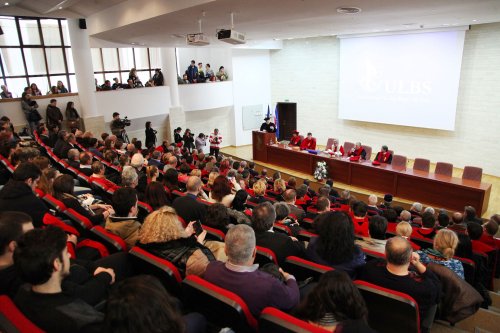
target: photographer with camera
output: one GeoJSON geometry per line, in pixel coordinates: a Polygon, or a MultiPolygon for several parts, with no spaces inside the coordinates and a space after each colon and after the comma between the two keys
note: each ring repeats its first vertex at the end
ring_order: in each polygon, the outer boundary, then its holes
{"type": "Polygon", "coordinates": [[[195,141],[195,146],[198,152],[198,153],[202,153],[204,150],[205,145],[206,147],[206,138],[205,134],[201,133],[199,133],[199,134],[195,141]]]}
{"type": "Polygon", "coordinates": [[[191,150],[195,148],[194,145],[194,134],[192,133],[191,132],[189,128],[187,128],[183,136],[184,146],[188,151],[189,152],[191,153],[191,150]]]}
{"type": "Polygon", "coordinates": [[[127,116],[123,119],[124,120],[120,119],[120,115],[118,112],[114,112],[113,115],[113,120],[110,125],[110,128],[113,135],[125,142],[128,143],[130,142],[128,138],[128,136],[126,132],[125,127],[131,125],[131,121],[127,119],[127,116]]]}

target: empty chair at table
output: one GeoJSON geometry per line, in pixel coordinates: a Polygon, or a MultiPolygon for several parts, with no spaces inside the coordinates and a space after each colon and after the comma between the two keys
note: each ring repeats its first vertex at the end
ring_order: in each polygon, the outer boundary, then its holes
{"type": "Polygon", "coordinates": [[[416,158],[414,164],[413,168],[414,170],[418,170],[426,172],[429,172],[430,168],[430,160],[421,158],[416,158]]]}
{"type": "Polygon", "coordinates": [[[452,176],[453,168],[453,164],[444,162],[438,162],[436,163],[435,174],[437,174],[447,176],[452,176]]]}
{"type": "Polygon", "coordinates": [[[465,179],[477,181],[481,181],[482,177],[482,168],[470,166],[465,166],[464,169],[462,178],[465,179]]]}

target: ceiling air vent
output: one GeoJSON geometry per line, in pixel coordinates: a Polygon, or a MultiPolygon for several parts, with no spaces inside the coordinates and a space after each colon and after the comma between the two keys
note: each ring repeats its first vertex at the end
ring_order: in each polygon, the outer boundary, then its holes
{"type": "Polygon", "coordinates": [[[337,12],[343,14],[356,14],[362,11],[361,10],[361,9],[357,7],[339,7],[338,9],[337,7],[337,12]]]}

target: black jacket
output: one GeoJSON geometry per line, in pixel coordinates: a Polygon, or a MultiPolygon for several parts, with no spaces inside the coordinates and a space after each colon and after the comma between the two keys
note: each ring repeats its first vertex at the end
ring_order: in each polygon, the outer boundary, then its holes
{"type": "Polygon", "coordinates": [[[287,256],[294,256],[305,257],[305,247],[303,243],[299,241],[294,241],[288,236],[282,233],[265,231],[265,232],[255,232],[256,240],[256,245],[264,247],[269,249],[273,251],[277,258],[279,266],[282,266],[287,256]]]}
{"type": "Polygon", "coordinates": [[[176,198],[173,203],[173,207],[176,211],[179,216],[183,218],[186,224],[192,221],[201,220],[201,223],[204,223],[206,214],[206,206],[203,204],[197,201],[193,195],[188,194],[185,196],[176,198]]]}
{"type": "Polygon", "coordinates": [[[9,182],[4,186],[0,192],[0,211],[17,211],[26,213],[31,216],[34,226],[38,228],[42,226],[43,217],[49,210],[42,200],[38,198],[27,184],[21,181],[9,180],[9,182]]]}

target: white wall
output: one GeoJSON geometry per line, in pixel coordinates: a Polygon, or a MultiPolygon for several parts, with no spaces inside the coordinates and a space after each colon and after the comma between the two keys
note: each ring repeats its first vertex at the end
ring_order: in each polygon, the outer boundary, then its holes
{"type": "Polygon", "coordinates": [[[225,107],[233,105],[233,81],[227,81],[225,82],[211,82],[196,84],[187,84],[178,86],[180,104],[185,112],[225,107]]]}
{"type": "Polygon", "coordinates": [[[455,131],[445,131],[342,120],[338,119],[339,41],[334,37],[311,38],[285,41],[282,50],[271,52],[271,79],[273,103],[287,100],[297,103],[297,118],[298,130],[302,132],[312,131],[318,139],[319,144],[325,144],[328,137],[337,137],[342,141],[360,141],[376,150],[385,143],[398,154],[405,155],[410,158],[421,157],[435,161],[448,161],[458,167],[469,165],[480,166],[487,174],[500,175],[500,164],[497,160],[498,143],[500,139],[500,48],[498,37],[500,33],[500,23],[495,24],[475,25],[466,34],[461,72],[455,131]]]}
{"type": "Polygon", "coordinates": [[[195,60],[197,66],[199,62],[203,62],[203,69],[205,72],[205,64],[209,63],[215,74],[218,71],[220,66],[224,66],[225,70],[229,76],[229,80],[232,80],[232,64],[231,66],[232,49],[228,48],[193,47],[188,48],[177,48],[177,53],[178,74],[182,77],[182,76],[190,64],[191,60],[195,60]]]}
{"type": "Polygon", "coordinates": [[[231,106],[226,107],[190,112],[185,113],[186,123],[186,128],[188,128],[197,135],[202,132],[206,135],[210,135],[214,128],[218,128],[220,133],[223,137],[223,141],[221,147],[232,145],[234,145],[234,128],[231,121],[233,112],[233,107],[231,106]]]}
{"type": "MultiPolygon", "coordinates": [[[[234,126],[235,140],[234,145],[238,146],[252,144],[252,137],[251,130],[243,131],[242,116],[242,107],[249,105],[257,105],[262,104],[264,109],[263,112],[267,112],[267,106],[271,104],[271,81],[270,50],[255,50],[233,49],[233,64],[234,78],[233,82],[234,92],[234,126]]],[[[270,106],[273,113],[274,107],[270,106]]]]}

